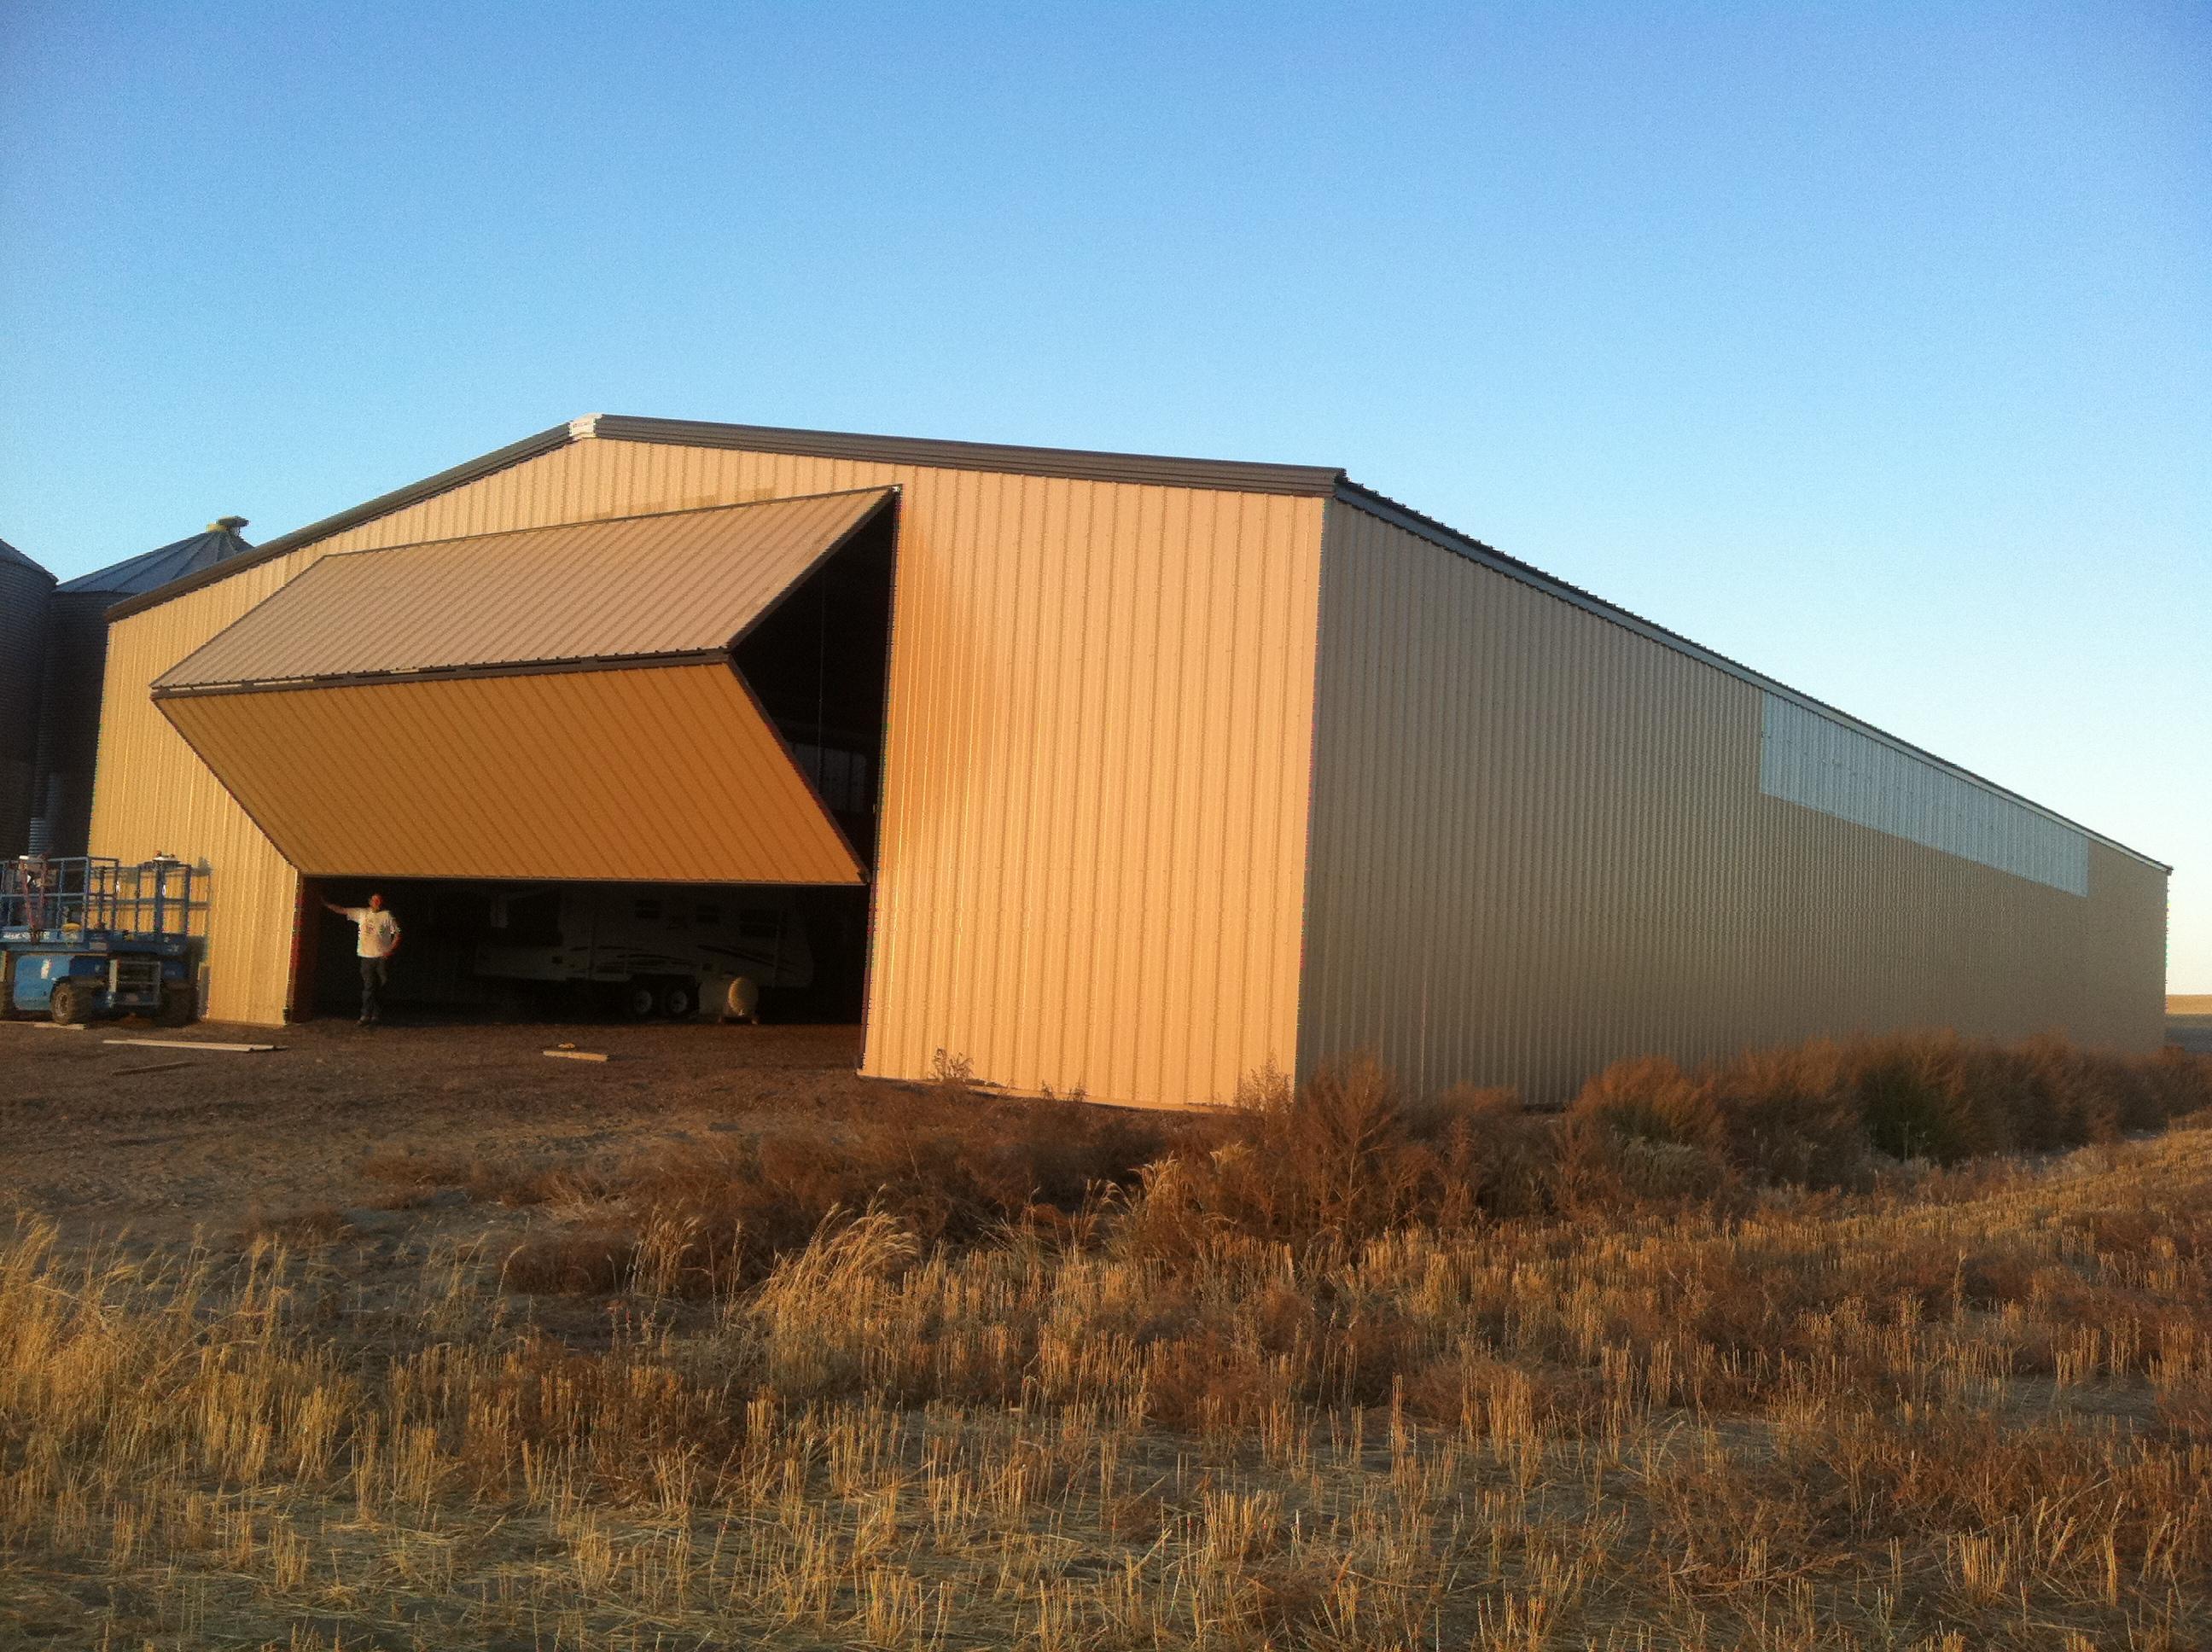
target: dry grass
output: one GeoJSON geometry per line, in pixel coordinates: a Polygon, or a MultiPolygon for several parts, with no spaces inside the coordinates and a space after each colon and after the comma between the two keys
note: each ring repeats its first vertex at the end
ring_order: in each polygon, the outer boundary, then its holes
{"type": "MultiPolygon", "coordinates": [[[[1744,1166],[1779,1150],[1773,1073],[1711,1116],[1669,1088],[1620,1141],[1694,1145],[1725,1169],[1725,1187],[1650,1171],[1609,1211],[1565,1168],[1548,1129],[1494,1096],[1414,1106],[1374,1072],[1349,1068],[1303,1097],[1263,1085],[1224,1140],[1174,1145],[1135,1187],[1087,1200],[1132,1146],[943,1141],[933,1116],[848,1144],[775,1242],[745,1239],[749,1193],[716,1251],[690,1225],[718,1175],[648,1165],[558,1196],[535,1219],[558,1231],[595,1219],[629,1246],[590,1351],[532,1324],[533,1298],[499,1289],[501,1259],[450,1249],[428,1259],[407,1301],[366,1310],[333,1250],[259,1242],[236,1258],[65,1258],[35,1223],[0,1246],[0,1635],[123,1645],[1137,1647],[2162,1648],[2212,1640],[2212,1132],[2191,1129],[2044,1158],[1885,1166],[1850,1187],[1764,1187],[1744,1166]],[[963,1191],[908,1203],[907,1175],[963,1191]]],[[[1607,1108],[1644,1108],[1662,1074],[1601,1088],[1607,1108]]]]}
{"type": "Polygon", "coordinates": [[[1945,1165],[1998,1154],[2060,1151],[2156,1129],[2212,1106],[2212,1063],[2171,1048],[2148,1060],[2086,1052],[2049,1036],[2012,1047],[1966,1040],[1948,1033],[1921,1033],[1753,1051],[1687,1072],[1664,1057],[1620,1062],[1592,1078],[1568,1110],[1563,1136],[1565,1195],[1606,1206],[1637,1198],[1711,1198],[1744,1187],[1866,1187],[1889,1161],[1923,1159],[1945,1165]]]}

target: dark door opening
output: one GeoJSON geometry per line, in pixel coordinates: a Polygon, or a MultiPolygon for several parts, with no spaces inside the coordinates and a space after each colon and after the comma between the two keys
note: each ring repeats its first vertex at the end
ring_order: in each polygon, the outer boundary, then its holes
{"type": "Polygon", "coordinates": [[[307,919],[315,927],[312,981],[299,999],[304,1014],[349,1017],[359,1012],[361,986],[355,926],[321,904],[357,908],[379,893],[403,930],[382,997],[390,1011],[441,1020],[736,1019],[851,1023],[860,1018],[867,929],[866,890],[794,886],[456,882],[362,878],[312,881],[307,919]]]}

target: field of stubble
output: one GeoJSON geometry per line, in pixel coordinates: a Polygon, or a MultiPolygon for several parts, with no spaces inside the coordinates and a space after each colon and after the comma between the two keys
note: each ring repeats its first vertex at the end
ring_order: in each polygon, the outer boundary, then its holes
{"type": "Polygon", "coordinates": [[[121,1647],[1319,1647],[2193,1648],[2212,1636],[2212,1147],[2203,1116],[2070,1150],[1855,1159],[1759,1176],[1729,1157],[1726,1085],[1698,1091],[1718,1124],[1626,1125],[1621,1082],[1560,1130],[1483,1094],[1425,1111],[1370,1074],[1310,1096],[1261,1096],[1255,1125],[1119,1120],[1042,1106],[1027,1135],[996,1115],[986,1145],[962,1128],[956,1075],[845,1145],[765,1139],[516,1174],[417,1151],[367,1163],[382,1211],[303,1210],[190,1247],[58,1246],[45,1218],[20,1218],[0,1258],[0,1640],[121,1647]]]}

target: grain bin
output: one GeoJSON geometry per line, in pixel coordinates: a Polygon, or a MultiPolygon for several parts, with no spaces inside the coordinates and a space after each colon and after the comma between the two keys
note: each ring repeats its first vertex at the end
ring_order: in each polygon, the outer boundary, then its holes
{"type": "Polygon", "coordinates": [[[44,630],[54,579],[49,573],[3,542],[0,542],[0,854],[12,855],[27,848],[42,674],[44,630]]]}
{"type": "Polygon", "coordinates": [[[76,856],[87,849],[107,644],[107,611],[118,602],[199,573],[253,549],[239,533],[247,519],[227,515],[208,525],[203,532],[64,582],[57,587],[47,606],[43,695],[37,744],[33,815],[42,823],[52,853],[76,856]]]}

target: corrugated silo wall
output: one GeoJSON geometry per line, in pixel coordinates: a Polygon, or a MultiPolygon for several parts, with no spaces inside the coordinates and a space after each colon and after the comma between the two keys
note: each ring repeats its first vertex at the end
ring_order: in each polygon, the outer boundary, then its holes
{"type": "Polygon", "coordinates": [[[112,592],[58,592],[51,603],[37,763],[39,794],[34,808],[47,816],[53,853],[75,856],[87,852],[107,639],[106,609],[120,598],[112,592]]]}
{"type": "Polygon", "coordinates": [[[0,559],[0,855],[11,856],[27,848],[33,789],[46,623],[53,580],[45,571],[10,560],[0,559]]]}
{"type": "Polygon", "coordinates": [[[322,556],[453,535],[885,484],[902,486],[880,865],[872,953],[865,1072],[886,1078],[927,1078],[939,1050],[970,1060],[977,1077],[1021,1090],[1082,1088],[1097,1100],[1165,1103],[1226,1099],[1245,1072],[1295,1061],[1322,500],[590,438],[575,442],[127,616],[112,629],[93,837],[96,851],[136,859],[164,849],[211,868],[210,1015],[268,1023],[283,1017],[298,877],[149,701],[151,680],[322,556]]]}
{"type": "Polygon", "coordinates": [[[1369,1049],[1425,1090],[1455,1082],[1518,1085],[1532,1100],[1559,1100],[1611,1060],[1656,1051],[1687,1060],[1820,1035],[1931,1026],[2008,1039],[2057,1029],[2085,1044],[2148,1053],[2162,1039],[2165,872],[1736,676],[1340,501],[1330,504],[1325,541],[1299,1066],[1369,1049]]]}

